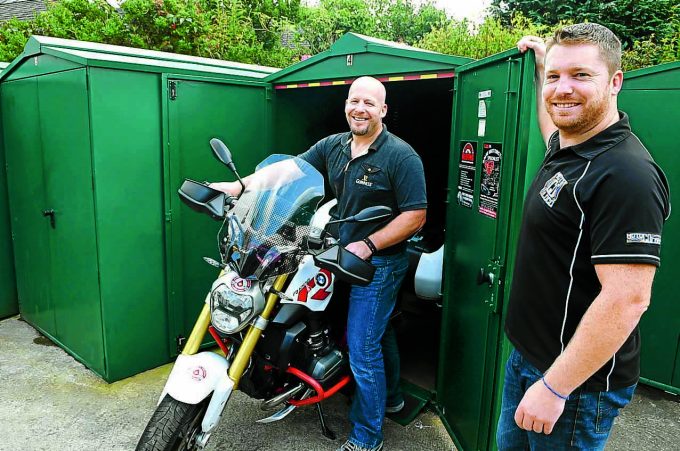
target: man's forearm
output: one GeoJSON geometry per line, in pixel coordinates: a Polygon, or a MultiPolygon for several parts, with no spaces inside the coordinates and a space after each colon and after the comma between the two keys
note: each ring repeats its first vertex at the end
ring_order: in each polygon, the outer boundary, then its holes
{"type": "Polygon", "coordinates": [[[391,221],[383,228],[375,232],[369,237],[374,244],[379,249],[384,249],[399,243],[407,239],[420,229],[424,225],[426,217],[426,210],[415,210],[403,212],[391,221]]]}
{"type": "Polygon", "coordinates": [[[583,383],[610,360],[631,334],[649,304],[648,298],[642,296],[637,299],[617,299],[612,293],[602,291],[597,297],[580,322],[576,331],[563,352],[555,361],[545,375],[551,386],[560,393],[565,395],[570,393],[583,383]]]}

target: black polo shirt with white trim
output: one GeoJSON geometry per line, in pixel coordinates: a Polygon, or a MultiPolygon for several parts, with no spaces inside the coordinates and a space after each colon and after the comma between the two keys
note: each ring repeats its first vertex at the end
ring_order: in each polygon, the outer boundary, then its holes
{"type": "MultiPolygon", "coordinates": [[[[426,187],[423,165],[420,157],[410,145],[387,130],[383,123],[383,130],[365,153],[352,159],[351,154],[352,133],[348,132],[329,136],[316,143],[308,150],[299,156],[317,169],[328,179],[333,194],[338,201],[337,215],[341,218],[349,217],[370,206],[381,205],[390,207],[393,213],[392,219],[405,211],[427,209],[426,187]]],[[[384,226],[389,220],[382,222],[342,223],[340,227],[340,242],[344,245],[361,240],[384,226]]],[[[405,241],[379,251],[375,255],[389,255],[405,250],[405,241]]]]}
{"type": "MultiPolygon", "coordinates": [[[[540,371],[545,372],[567,345],[582,317],[601,289],[594,264],[647,264],[659,266],[662,225],[670,213],[669,190],[666,178],[637,137],[631,132],[627,115],[620,113],[620,121],[581,144],[560,149],[558,132],[551,136],[545,159],[527,193],[505,328],[508,337],[518,351],[540,371]]],[[[637,326],[619,351],[584,384],[587,391],[600,391],[626,387],[638,382],[640,338],[637,326]]],[[[602,333],[607,334],[607,324],[602,324],[602,333]]]]}

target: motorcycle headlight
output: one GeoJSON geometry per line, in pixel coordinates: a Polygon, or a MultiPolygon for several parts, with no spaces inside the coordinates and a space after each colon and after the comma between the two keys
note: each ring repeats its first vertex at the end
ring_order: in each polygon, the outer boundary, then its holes
{"type": "Polygon", "coordinates": [[[246,281],[230,274],[223,280],[218,279],[214,285],[211,294],[211,322],[216,329],[225,334],[231,334],[241,330],[258,314],[264,309],[264,299],[256,283],[251,285],[250,281],[246,281]]]}

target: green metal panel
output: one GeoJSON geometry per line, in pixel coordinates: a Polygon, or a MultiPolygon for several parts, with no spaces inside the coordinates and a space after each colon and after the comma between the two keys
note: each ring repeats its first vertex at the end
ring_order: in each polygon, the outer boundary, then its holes
{"type": "Polygon", "coordinates": [[[168,360],[165,278],[165,247],[163,205],[163,184],[160,75],[137,72],[89,68],[89,78],[93,148],[93,169],[95,176],[95,195],[103,327],[107,367],[106,380],[118,380],[164,363],[168,360]]]}
{"type": "Polygon", "coordinates": [[[40,138],[40,121],[38,103],[38,89],[37,78],[3,83],[1,87],[1,96],[4,146],[6,153],[8,191],[13,237],[17,290],[21,313],[24,319],[50,336],[56,336],[56,329],[53,310],[49,292],[49,267],[50,253],[48,237],[49,224],[42,215],[45,205],[44,179],[42,150],[40,138]]]}
{"type": "Polygon", "coordinates": [[[624,80],[623,91],[638,89],[650,89],[657,90],[666,89],[675,90],[679,89],[680,67],[680,61],[676,61],[663,64],[642,69],[632,71],[624,73],[624,80]]]}
{"type": "Polygon", "coordinates": [[[86,68],[76,70],[45,75],[38,77],[39,106],[46,196],[44,208],[55,210],[54,226],[49,228],[50,254],[50,293],[56,322],[57,340],[77,358],[100,375],[105,373],[102,336],[94,210],[92,170],[89,128],[89,113],[86,68]]]}
{"type": "MultiPolygon", "coordinates": [[[[8,198],[4,145],[0,140],[0,318],[11,316],[19,312],[18,307],[12,246],[8,198]]],[[[0,136],[2,136],[2,122],[0,117],[0,136]]]]}
{"type": "MultiPolygon", "coordinates": [[[[661,265],[657,272],[653,288],[651,304],[641,321],[641,376],[649,383],[656,383],[671,387],[680,394],[680,379],[678,375],[680,344],[680,305],[677,301],[677,276],[680,272],[680,267],[676,257],[680,252],[680,219],[677,214],[671,214],[664,227],[663,240],[661,250],[661,265]]],[[[674,71],[664,71],[659,74],[648,71],[641,76],[629,79],[624,75],[624,88],[619,95],[619,108],[629,114],[632,129],[645,145],[655,160],[665,172],[669,182],[672,201],[674,193],[680,192],[680,175],[676,168],[680,167],[680,155],[677,150],[680,139],[680,109],[680,64],[676,64],[674,71]],[[657,83],[662,75],[666,89],[657,89],[657,83]],[[637,80],[636,84],[632,87],[628,85],[630,80],[637,80]],[[672,79],[675,90],[667,89],[672,79]]]]}
{"type": "Polygon", "coordinates": [[[323,80],[337,78],[348,78],[366,75],[376,76],[390,74],[420,73],[453,70],[454,66],[449,64],[411,59],[390,55],[365,52],[353,55],[352,65],[348,65],[346,55],[334,56],[326,59],[321,63],[296,72],[288,76],[273,80],[277,83],[291,83],[308,80],[323,80]]]}
{"type": "Polygon", "coordinates": [[[347,33],[341,38],[328,50],[273,74],[265,80],[276,83],[291,83],[302,81],[329,79],[367,75],[375,76],[389,74],[420,73],[449,70],[473,60],[468,58],[452,56],[423,50],[392,42],[377,39],[352,33],[347,33]],[[352,55],[352,60],[348,61],[348,55],[352,55]]]}
{"type": "Polygon", "coordinates": [[[537,132],[531,125],[532,90],[533,61],[513,50],[458,68],[457,77],[449,176],[450,202],[447,212],[444,301],[442,324],[442,339],[437,387],[437,399],[441,406],[444,422],[464,449],[489,449],[495,446],[494,439],[498,399],[501,392],[502,360],[507,348],[501,328],[506,290],[510,276],[507,271],[513,255],[527,174],[527,157],[538,153],[529,149],[530,137],[537,132]],[[498,202],[483,197],[485,188],[491,186],[495,169],[499,164],[498,202]],[[474,147],[474,165],[465,165],[462,152],[468,142],[474,147]],[[479,284],[477,278],[481,270],[495,274],[494,282],[479,284]],[[490,166],[494,153],[491,149],[500,150],[501,158],[490,166]],[[468,190],[472,190],[472,201],[465,201],[468,190]]]}
{"type": "Polygon", "coordinates": [[[3,71],[0,77],[7,81],[36,76],[37,75],[63,71],[68,70],[75,69],[82,66],[82,64],[57,58],[50,55],[37,55],[30,57],[24,57],[21,55],[17,57],[18,63],[13,67],[9,67],[3,71]],[[21,63],[22,58],[26,61],[21,63]]]}
{"type": "Polygon", "coordinates": [[[216,269],[202,261],[203,255],[218,259],[215,237],[220,225],[217,221],[191,210],[180,202],[176,192],[184,178],[191,178],[195,180],[234,180],[233,176],[226,167],[215,159],[209,145],[209,140],[214,137],[222,139],[232,152],[234,161],[241,175],[250,174],[258,163],[271,153],[270,140],[270,109],[266,86],[262,84],[236,85],[170,77],[166,81],[166,86],[173,82],[176,97],[171,99],[166,89],[168,145],[165,156],[169,163],[166,182],[166,215],[171,218],[168,234],[168,250],[169,312],[171,324],[171,353],[174,349],[176,336],[188,336],[212,282],[216,276],[216,269]]]}

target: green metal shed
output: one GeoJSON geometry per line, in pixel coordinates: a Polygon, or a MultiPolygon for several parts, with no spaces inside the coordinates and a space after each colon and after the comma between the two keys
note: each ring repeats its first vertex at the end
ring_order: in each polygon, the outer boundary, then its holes
{"type": "MultiPolygon", "coordinates": [[[[435,406],[459,449],[492,449],[500,402],[503,362],[510,348],[501,331],[506,294],[504,288],[510,281],[524,193],[546,150],[535,120],[534,59],[513,50],[478,61],[438,54],[349,33],[328,51],[267,77],[274,87],[274,131],[277,144],[292,153],[299,153],[323,136],[348,129],[342,109],[349,85],[357,76],[372,75],[385,82],[388,108],[385,123],[390,131],[409,142],[423,159],[428,187],[428,218],[426,229],[411,244],[429,252],[445,243],[443,297],[440,305],[403,293],[400,314],[395,323],[400,347],[403,385],[420,408],[428,402],[435,406]],[[498,275],[492,286],[476,283],[480,268],[498,275]],[[498,156],[494,181],[484,175],[491,154],[498,156]],[[482,186],[493,189],[493,193],[481,192],[482,186]]],[[[403,421],[411,421],[418,411],[413,410],[403,421]]]]}
{"type": "MultiPolygon", "coordinates": [[[[680,192],[680,175],[676,169],[680,166],[680,154],[677,147],[680,142],[680,61],[624,73],[623,88],[619,95],[619,107],[629,115],[632,129],[645,145],[657,163],[665,170],[670,186],[671,194],[680,192]]],[[[655,277],[651,305],[641,321],[641,382],[680,395],[680,305],[676,300],[677,290],[675,286],[680,268],[674,257],[680,254],[680,219],[673,213],[665,224],[661,252],[662,264],[655,277]]]]}
{"type": "MultiPolygon", "coordinates": [[[[4,150],[0,141],[0,318],[4,318],[18,313],[18,306],[17,299],[11,236],[8,205],[4,150]]],[[[0,73],[10,64],[2,62],[0,65],[0,73]]],[[[0,124],[0,136],[2,133],[1,122],[0,124]]]]}
{"type": "Polygon", "coordinates": [[[0,89],[19,308],[23,317],[106,380],[117,380],[167,362],[177,349],[177,342],[189,333],[215,270],[201,260],[204,255],[214,256],[215,223],[197,214],[184,214],[175,192],[184,177],[222,179],[227,177],[224,167],[210,156],[209,139],[217,135],[235,150],[243,171],[250,171],[265,155],[270,135],[268,89],[263,79],[276,69],[111,46],[33,36],[20,56],[0,75],[0,89]]]}

